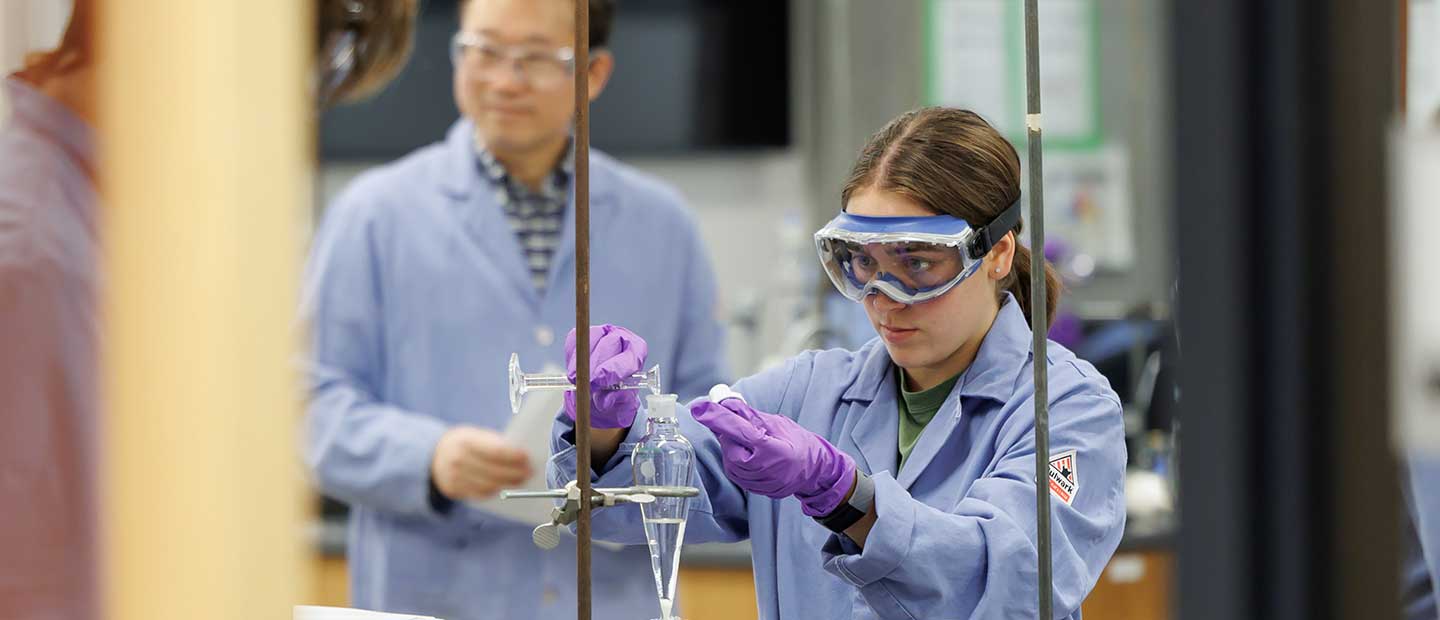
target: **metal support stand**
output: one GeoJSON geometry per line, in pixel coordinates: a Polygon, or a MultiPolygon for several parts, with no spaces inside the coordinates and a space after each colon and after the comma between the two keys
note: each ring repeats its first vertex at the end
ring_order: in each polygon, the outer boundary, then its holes
{"type": "Polygon", "coordinates": [[[1027,106],[1026,124],[1027,128],[1029,168],[1029,221],[1031,237],[1031,323],[1033,335],[1035,458],[1037,525],[1039,619],[1053,620],[1053,598],[1050,495],[1049,488],[1049,439],[1047,363],[1048,305],[1044,251],[1043,160],[1037,0],[1025,0],[1024,10],[1027,106]]]}
{"type": "MultiPolygon", "coordinates": [[[[544,491],[505,491],[500,494],[503,499],[564,499],[565,503],[555,508],[551,514],[551,522],[538,525],[532,533],[532,539],[537,546],[545,550],[553,549],[559,544],[561,527],[565,527],[577,521],[581,513],[580,500],[582,491],[573,480],[562,489],[552,489],[544,491]]],[[[600,488],[592,490],[591,504],[600,507],[608,507],[625,504],[645,504],[653,502],[658,497],[697,497],[700,490],[694,487],[666,487],[632,486],[619,488],[600,488]]]]}
{"type": "Polygon", "coordinates": [[[589,92],[588,80],[589,58],[589,1],[577,0],[575,4],[575,104],[576,112],[574,164],[576,271],[576,342],[581,344],[576,349],[576,425],[577,471],[574,479],[579,481],[579,499],[577,534],[577,620],[591,620],[591,494],[590,355],[589,346],[590,256],[589,233],[589,92]]]}

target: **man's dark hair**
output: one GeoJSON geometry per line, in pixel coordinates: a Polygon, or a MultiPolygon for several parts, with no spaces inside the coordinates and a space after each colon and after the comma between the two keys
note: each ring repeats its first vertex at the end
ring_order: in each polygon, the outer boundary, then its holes
{"type": "MultiPolygon", "coordinates": [[[[608,43],[612,28],[614,16],[616,11],[617,0],[589,0],[589,43],[591,48],[598,48],[605,47],[608,43]]],[[[470,0],[462,0],[459,5],[462,11],[470,0]]]]}

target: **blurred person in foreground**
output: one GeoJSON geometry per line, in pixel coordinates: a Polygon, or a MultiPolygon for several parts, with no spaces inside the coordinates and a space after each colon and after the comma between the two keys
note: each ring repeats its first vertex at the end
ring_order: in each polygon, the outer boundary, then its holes
{"type": "MultiPolygon", "coordinates": [[[[97,470],[101,427],[97,390],[97,300],[100,295],[97,176],[99,162],[94,126],[97,107],[95,47],[97,0],[76,0],[64,35],[56,49],[28,56],[22,69],[3,80],[12,115],[0,130],[0,507],[0,547],[6,560],[0,571],[0,618],[34,620],[87,620],[100,617],[97,470]]],[[[317,97],[327,103],[358,97],[378,88],[397,72],[408,54],[416,7],[415,0],[381,2],[317,1],[321,71],[316,76],[317,97]]]]}

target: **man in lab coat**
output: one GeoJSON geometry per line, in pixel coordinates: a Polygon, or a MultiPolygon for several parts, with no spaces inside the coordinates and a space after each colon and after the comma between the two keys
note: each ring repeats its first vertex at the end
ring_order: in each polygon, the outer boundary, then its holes
{"type": "MultiPolygon", "coordinates": [[[[604,48],[614,7],[609,0],[590,0],[592,59],[587,67],[573,66],[573,0],[467,0],[461,3],[461,27],[452,42],[455,99],[463,116],[440,142],[360,176],[331,204],[314,245],[307,282],[306,309],[313,331],[307,458],[323,491],[352,505],[348,547],[353,603],[359,607],[426,614],[449,619],[573,617],[576,591],[573,541],[544,553],[531,543],[530,527],[473,505],[545,468],[501,434],[510,417],[505,364],[514,351],[529,370],[563,362],[563,342],[574,318],[573,125],[574,69],[589,71],[590,99],[599,96],[616,61],[604,48]]],[[[661,365],[665,389],[689,398],[726,379],[714,279],[693,219],[675,190],[602,154],[591,152],[590,165],[592,322],[637,325],[650,344],[649,361],[661,365]]],[[[652,618],[660,612],[645,547],[594,550],[595,618],[652,618]]]]}

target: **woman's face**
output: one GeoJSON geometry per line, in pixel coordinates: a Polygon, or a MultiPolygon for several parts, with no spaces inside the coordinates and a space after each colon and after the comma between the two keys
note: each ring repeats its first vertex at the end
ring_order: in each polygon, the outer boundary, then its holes
{"type": "MultiPolygon", "coordinates": [[[[893,361],[906,370],[909,376],[924,387],[938,383],[964,370],[973,359],[998,310],[998,281],[1008,274],[1014,243],[1007,236],[987,257],[977,272],[938,298],[914,305],[902,305],[882,293],[867,296],[862,302],[872,325],[882,339],[893,361]]],[[[908,198],[891,192],[868,188],[852,195],[846,206],[846,212],[856,215],[890,217],[936,215],[908,198]]]]}

